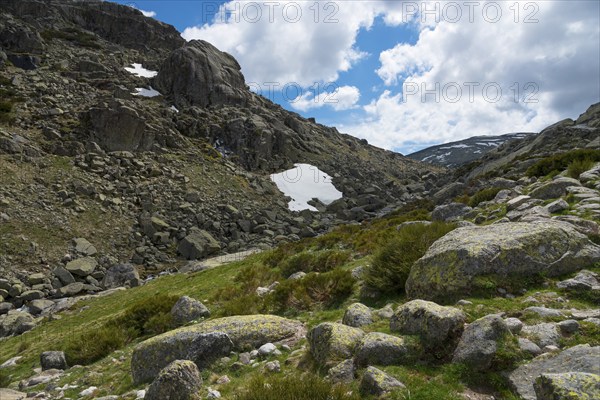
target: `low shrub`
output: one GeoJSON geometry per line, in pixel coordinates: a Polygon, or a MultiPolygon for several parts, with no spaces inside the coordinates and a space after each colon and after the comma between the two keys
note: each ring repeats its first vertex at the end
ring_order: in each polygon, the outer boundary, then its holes
{"type": "Polygon", "coordinates": [[[340,269],[336,269],[325,273],[309,273],[304,278],[297,280],[287,280],[276,286],[273,292],[268,295],[265,299],[268,309],[272,312],[279,314],[287,314],[302,311],[336,307],[348,298],[353,292],[355,281],[350,271],[340,269]]]}
{"type": "Polygon", "coordinates": [[[338,250],[323,250],[321,251],[305,251],[290,257],[281,264],[280,268],[283,275],[287,277],[297,272],[303,272],[307,273],[312,272],[326,272],[343,265],[350,260],[352,254],[348,251],[338,250]]]}
{"type": "Polygon", "coordinates": [[[493,200],[496,196],[502,189],[495,187],[490,188],[486,188],[481,190],[473,195],[469,200],[467,204],[471,207],[477,207],[480,203],[493,200]]]}
{"type": "MultiPolygon", "coordinates": [[[[588,160],[587,162],[596,162],[600,161],[600,150],[592,149],[577,149],[564,153],[558,154],[541,159],[529,168],[526,173],[529,176],[543,177],[549,174],[553,171],[562,171],[566,169],[572,164],[579,167],[588,160]]],[[[574,166],[573,173],[577,172],[576,171],[574,166]]]]}
{"type": "Polygon", "coordinates": [[[568,166],[568,175],[573,178],[578,179],[581,174],[591,169],[595,165],[595,161],[590,158],[581,159],[572,161],[568,166]]]}
{"type": "Polygon", "coordinates": [[[371,289],[383,292],[403,292],[405,284],[413,264],[424,255],[428,248],[437,240],[454,229],[456,225],[439,222],[435,222],[429,225],[421,224],[409,225],[396,232],[390,240],[376,252],[372,263],[365,270],[364,279],[367,286],[371,289]]]}
{"type": "Polygon", "coordinates": [[[70,339],[65,347],[65,353],[70,366],[79,364],[86,365],[98,361],[114,351],[120,349],[138,338],[152,336],[166,332],[173,327],[170,311],[179,297],[166,295],[158,295],[146,300],[135,304],[124,311],[124,313],[102,324],[96,329],[89,330],[70,339]]]}
{"type": "Polygon", "coordinates": [[[307,373],[305,374],[277,375],[269,377],[262,375],[255,375],[249,382],[246,389],[234,395],[234,400],[280,400],[284,399],[297,400],[359,400],[360,396],[356,393],[349,391],[348,388],[338,385],[333,385],[329,382],[313,374],[307,373]]]}

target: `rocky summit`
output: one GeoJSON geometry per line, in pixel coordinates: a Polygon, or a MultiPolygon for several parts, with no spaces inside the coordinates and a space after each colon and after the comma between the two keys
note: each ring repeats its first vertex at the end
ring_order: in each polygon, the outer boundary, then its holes
{"type": "Polygon", "coordinates": [[[600,103],[592,105],[577,118],[560,121],[536,133],[473,138],[431,148],[409,157],[383,149],[290,111],[249,90],[238,60],[204,40],[185,41],[174,27],[147,16],[135,8],[105,1],[45,0],[1,0],[0,5],[0,399],[340,399],[598,399],[600,387],[600,103]],[[316,193],[301,210],[293,209],[299,202],[271,177],[305,165],[338,196],[333,200],[316,193]]]}

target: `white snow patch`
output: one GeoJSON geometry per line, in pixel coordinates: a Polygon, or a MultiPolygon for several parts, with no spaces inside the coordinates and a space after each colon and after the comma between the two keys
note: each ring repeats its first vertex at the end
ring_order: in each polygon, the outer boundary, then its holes
{"type": "Polygon", "coordinates": [[[156,97],[161,95],[161,94],[150,86],[150,89],[142,88],[135,88],[136,92],[131,94],[144,97],[156,97]]]}
{"type": "Polygon", "coordinates": [[[500,145],[500,143],[490,142],[478,142],[477,145],[482,146],[491,146],[496,147],[500,145]]]}
{"type": "Polygon", "coordinates": [[[179,113],[179,111],[173,104],[170,108],[170,110],[175,111],[173,112],[179,113]]]}
{"type": "Polygon", "coordinates": [[[125,70],[139,77],[151,78],[155,77],[158,73],[157,71],[153,71],[146,69],[142,67],[142,64],[135,63],[130,65],[134,68],[126,67],[125,66],[125,70]]]}
{"type": "Polygon", "coordinates": [[[313,211],[318,210],[307,203],[315,197],[325,204],[329,204],[334,201],[343,197],[343,193],[336,189],[332,182],[332,178],[327,174],[320,170],[316,167],[309,164],[295,164],[295,168],[276,174],[271,174],[271,179],[284,194],[292,198],[288,206],[291,211],[299,211],[307,209],[313,211]]]}
{"type": "Polygon", "coordinates": [[[466,144],[457,144],[455,145],[443,147],[440,147],[440,150],[444,149],[442,150],[457,148],[467,148],[472,147],[466,144]]]}

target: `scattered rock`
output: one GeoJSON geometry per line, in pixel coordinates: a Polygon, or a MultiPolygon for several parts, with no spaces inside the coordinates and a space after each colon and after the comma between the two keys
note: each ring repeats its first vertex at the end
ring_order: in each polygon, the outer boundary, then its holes
{"type": "Polygon", "coordinates": [[[136,287],[141,285],[141,280],[137,269],[131,264],[116,264],[107,270],[101,285],[107,289],[126,286],[127,287],[136,287]]]}
{"type": "Polygon", "coordinates": [[[549,199],[555,199],[560,197],[566,194],[567,187],[574,186],[581,186],[581,184],[578,180],[571,178],[563,177],[559,177],[550,182],[545,184],[533,190],[530,194],[530,197],[544,200],[549,199]]]}
{"type": "Polygon", "coordinates": [[[420,335],[424,346],[431,349],[444,349],[448,354],[452,352],[463,331],[466,318],[465,314],[461,311],[452,307],[444,307],[432,302],[421,300],[413,300],[398,307],[395,314],[390,321],[390,329],[394,332],[410,335],[420,335]]]}
{"type": "Polygon", "coordinates": [[[40,358],[42,370],[47,370],[51,369],[64,370],[69,369],[67,364],[66,359],[64,352],[60,351],[46,351],[41,354],[40,358]]]}
{"type": "Polygon", "coordinates": [[[307,335],[310,351],[314,358],[322,365],[331,365],[342,360],[348,359],[352,357],[364,334],[362,330],[344,325],[335,323],[326,322],[314,327],[307,335]]]}
{"type": "Polygon", "coordinates": [[[600,291],[600,281],[597,274],[591,271],[586,270],[582,270],[573,278],[562,281],[557,283],[558,288],[570,291],[577,292],[583,292],[587,291],[596,290],[600,291]]]}
{"type": "Polygon", "coordinates": [[[507,327],[510,331],[511,333],[516,335],[520,333],[523,327],[523,322],[517,318],[512,317],[510,318],[506,318],[504,321],[507,327]]]}
{"type": "Polygon", "coordinates": [[[558,323],[557,325],[560,330],[563,334],[572,334],[578,331],[580,327],[580,324],[575,320],[570,319],[572,320],[565,320],[558,323]]]}
{"type": "Polygon", "coordinates": [[[537,396],[537,400],[551,400],[564,399],[568,400],[585,399],[600,399],[600,375],[596,374],[580,372],[567,372],[569,373],[549,374],[543,374],[536,379],[534,385],[534,389],[537,396]]]}
{"type": "Polygon", "coordinates": [[[433,221],[444,221],[448,222],[457,220],[473,211],[471,207],[461,203],[450,203],[452,204],[438,206],[434,209],[431,215],[433,221]]]}
{"type": "Polygon", "coordinates": [[[400,365],[407,361],[411,351],[403,338],[390,335],[378,332],[373,332],[365,335],[358,346],[355,359],[358,366],[377,365],[400,365]]]}
{"type": "Polygon", "coordinates": [[[201,396],[198,393],[202,385],[202,380],[197,366],[192,361],[184,360],[176,360],[160,371],[157,378],[153,381],[146,393],[145,400],[163,400],[167,399],[174,400],[200,400],[201,396]]]}
{"type": "Polygon", "coordinates": [[[526,353],[528,353],[534,356],[536,356],[542,354],[542,349],[536,344],[530,340],[525,338],[518,338],[518,343],[520,350],[526,353]]]}
{"type": "Polygon", "coordinates": [[[561,337],[559,332],[555,323],[540,323],[540,324],[529,326],[525,326],[522,330],[522,335],[525,335],[542,348],[549,345],[557,346],[561,337]]]}
{"type": "Polygon", "coordinates": [[[195,229],[180,242],[177,249],[180,254],[187,259],[200,259],[215,253],[219,251],[221,248],[219,244],[209,232],[203,230],[195,229]]]}
{"type": "Polygon", "coordinates": [[[350,305],[345,312],[342,322],[344,324],[353,327],[359,327],[373,323],[372,317],[372,313],[370,309],[366,306],[360,303],[355,303],[350,305]]]}
{"type": "Polygon", "coordinates": [[[35,326],[35,321],[34,317],[30,314],[26,312],[16,311],[12,312],[12,311],[7,314],[0,317],[0,338],[13,335],[19,335],[34,328],[35,326]]]}
{"type": "Polygon", "coordinates": [[[506,337],[510,332],[504,320],[498,315],[488,315],[473,322],[466,327],[455,351],[452,362],[466,364],[479,371],[489,369],[498,350],[498,342],[506,337]]]}
{"type": "Polygon", "coordinates": [[[87,256],[92,256],[96,254],[97,253],[97,249],[87,240],[83,238],[75,238],[77,239],[73,239],[73,245],[77,253],[87,256]]]}
{"type": "Polygon", "coordinates": [[[69,272],[74,275],[81,277],[85,277],[93,273],[96,267],[97,267],[97,263],[95,259],[91,257],[86,257],[78,259],[68,262],[65,268],[69,272]]]}
{"type": "Polygon", "coordinates": [[[328,377],[331,382],[336,383],[349,383],[354,380],[355,370],[354,360],[349,359],[341,362],[329,369],[328,373],[328,377]]]}
{"type": "Polygon", "coordinates": [[[570,373],[580,372],[585,373],[600,374],[598,360],[600,356],[600,347],[592,347],[587,344],[574,346],[559,353],[550,353],[539,356],[530,362],[517,368],[508,375],[509,382],[518,395],[526,400],[536,400],[536,394],[534,388],[534,382],[541,374],[570,373]]]}
{"type": "Polygon", "coordinates": [[[360,384],[360,389],[361,393],[370,395],[381,396],[395,389],[406,387],[400,381],[386,373],[374,367],[367,367],[360,384]]]}
{"type": "Polygon", "coordinates": [[[206,318],[210,316],[210,312],[206,306],[201,302],[187,296],[182,296],[176,303],[171,310],[171,314],[173,321],[176,325],[183,325],[189,322],[202,318],[206,318]]]}
{"type": "Polygon", "coordinates": [[[275,360],[276,361],[271,361],[266,363],[265,365],[265,369],[268,371],[273,373],[282,371],[281,370],[281,367],[279,361],[275,360]]]}

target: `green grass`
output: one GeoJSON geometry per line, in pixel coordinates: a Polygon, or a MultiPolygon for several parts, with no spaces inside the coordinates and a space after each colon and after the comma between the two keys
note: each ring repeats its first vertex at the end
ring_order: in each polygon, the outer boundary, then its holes
{"type": "Polygon", "coordinates": [[[232,399],[239,400],[347,400],[362,399],[357,393],[349,392],[345,387],[337,385],[333,385],[316,375],[310,373],[302,374],[294,373],[289,375],[278,374],[268,377],[261,375],[256,375],[251,379],[243,392],[234,395],[232,399]]]}
{"type": "Polygon", "coordinates": [[[409,225],[404,227],[392,235],[387,243],[374,255],[373,262],[365,270],[364,280],[367,286],[371,289],[383,292],[391,292],[402,293],[411,268],[415,261],[422,257],[430,246],[438,239],[454,229],[456,225],[439,222],[435,222],[430,225],[421,224],[409,225]]]}

